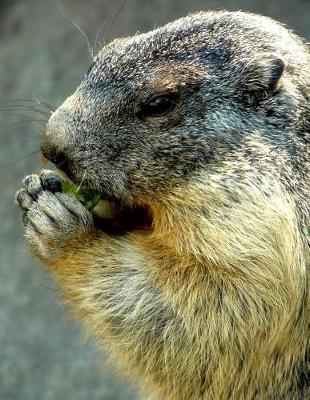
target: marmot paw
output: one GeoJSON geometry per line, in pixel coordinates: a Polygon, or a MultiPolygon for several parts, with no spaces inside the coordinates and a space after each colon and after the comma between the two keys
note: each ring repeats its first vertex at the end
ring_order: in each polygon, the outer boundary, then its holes
{"type": "Polygon", "coordinates": [[[61,193],[61,185],[60,178],[52,171],[42,171],[41,175],[29,175],[23,181],[23,187],[16,194],[16,201],[20,208],[24,211],[23,220],[25,226],[27,239],[35,252],[42,257],[56,257],[60,250],[65,247],[65,243],[70,239],[75,238],[79,240],[93,228],[93,218],[91,213],[78,201],[74,195],[65,193],[61,193]]]}

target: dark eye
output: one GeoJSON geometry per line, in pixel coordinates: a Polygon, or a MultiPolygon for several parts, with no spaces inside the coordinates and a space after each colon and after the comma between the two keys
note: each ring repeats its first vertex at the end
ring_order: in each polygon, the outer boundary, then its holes
{"type": "Polygon", "coordinates": [[[169,113],[174,109],[179,98],[179,95],[175,93],[170,93],[166,94],[158,95],[152,97],[142,106],[141,111],[142,116],[147,117],[157,117],[165,115],[169,113]]]}

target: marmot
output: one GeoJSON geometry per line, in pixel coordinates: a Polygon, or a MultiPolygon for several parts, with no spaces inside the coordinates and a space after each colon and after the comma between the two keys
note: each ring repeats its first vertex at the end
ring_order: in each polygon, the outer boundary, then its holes
{"type": "Polygon", "coordinates": [[[309,399],[309,280],[309,209],[310,53],[305,42],[285,27],[269,18],[242,12],[197,12],[147,33],[113,41],[99,52],[80,86],[51,116],[42,143],[42,153],[62,170],[74,182],[98,192],[117,209],[112,222],[97,218],[73,196],[62,192],[56,172],[44,172],[26,178],[16,198],[24,213],[26,237],[34,253],[58,280],[65,299],[69,300],[76,315],[83,320],[91,335],[101,339],[122,372],[139,380],[146,396],[165,400],[292,399],[309,399]]]}

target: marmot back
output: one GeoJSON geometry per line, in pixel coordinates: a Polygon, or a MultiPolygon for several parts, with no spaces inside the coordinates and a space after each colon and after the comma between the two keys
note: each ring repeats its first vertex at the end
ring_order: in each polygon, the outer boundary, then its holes
{"type": "Polygon", "coordinates": [[[100,51],[80,86],[51,116],[42,143],[42,153],[65,172],[72,181],[98,193],[109,207],[109,214],[87,211],[75,197],[62,192],[58,176],[48,171],[27,177],[16,198],[25,213],[26,236],[34,253],[59,281],[65,299],[71,302],[74,313],[85,322],[90,334],[100,338],[123,373],[138,379],[144,391],[159,399],[175,400],[284,399],[306,399],[309,395],[309,207],[310,53],[305,42],[283,26],[268,18],[246,13],[220,11],[193,14],[150,32],[114,41],[100,51]]]}

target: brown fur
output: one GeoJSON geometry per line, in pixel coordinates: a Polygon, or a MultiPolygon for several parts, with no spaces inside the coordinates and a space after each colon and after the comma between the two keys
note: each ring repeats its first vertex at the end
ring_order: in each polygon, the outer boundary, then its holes
{"type": "Polygon", "coordinates": [[[87,183],[90,188],[100,190],[123,210],[144,206],[152,217],[152,225],[109,233],[103,220],[100,230],[89,213],[74,197],[61,193],[51,193],[45,184],[46,172],[26,179],[16,198],[25,213],[26,235],[35,254],[55,276],[75,315],[84,322],[90,335],[98,338],[110,352],[121,372],[139,380],[145,394],[153,399],[178,400],[301,400],[309,397],[309,235],[309,176],[308,172],[309,92],[309,54],[304,43],[292,33],[269,19],[248,14],[219,12],[193,15],[151,33],[115,42],[102,51],[82,86],[51,117],[42,147],[45,154],[57,164],[66,151],[63,168],[77,182],[87,183]],[[141,118],[141,104],[147,102],[147,96],[168,92],[178,91],[178,103],[168,116],[141,118]]]}
{"type": "MultiPolygon", "coordinates": [[[[308,337],[301,334],[308,325],[304,307],[307,296],[305,266],[309,257],[299,236],[293,204],[280,187],[272,187],[272,194],[268,197],[254,186],[240,193],[238,209],[231,209],[226,193],[219,192],[216,181],[211,183],[206,191],[205,185],[193,184],[181,189],[161,204],[150,204],[154,214],[154,230],[149,233],[134,233],[122,238],[111,239],[100,235],[86,247],[84,242],[69,246],[79,250],[54,263],[49,262],[48,267],[55,275],[63,287],[65,298],[76,305],[79,315],[90,328],[90,332],[102,338],[126,373],[146,379],[147,384],[161,388],[157,398],[178,399],[218,399],[289,398],[287,393],[292,382],[291,376],[298,373],[297,366],[306,349],[308,337]],[[114,339],[113,329],[106,327],[105,315],[100,320],[100,291],[109,289],[110,283],[101,270],[101,248],[105,249],[104,264],[112,268],[118,268],[126,254],[132,254],[143,261],[143,267],[147,269],[154,286],[160,288],[165,305],[176,311],[182,322],[182,329],[171,326],[172,334],[167,333],[166,345],[162,349],[157,341],[149,341],[147,349],[143,347],[143,338],[139,336],[123,343],[114,339]],[[206,205],[209,214],[205,218],[200,214],[206,205]],[[177,364],[172,355],[178,351],[177,364]],[[248,355],[241,363],[241,354],[248,355]],[[200,296],[207,292],[207,298],[200,296]]],[[[230,171],[233,166],[226,166],[230,171]]]]}

